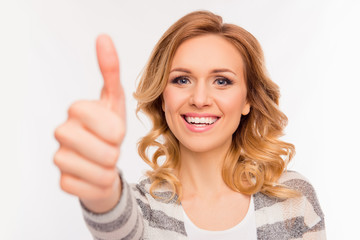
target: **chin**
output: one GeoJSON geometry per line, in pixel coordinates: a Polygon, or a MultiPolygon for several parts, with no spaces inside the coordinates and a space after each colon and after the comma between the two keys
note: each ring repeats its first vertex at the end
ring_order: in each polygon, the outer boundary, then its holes
{"type": "Polygon", "coordinates": [[[208,153],[221,151],[223,152],[227,151],[229,145],[223,142],[222,143],[216,142],[202,141],[195,141],[197,142],[193,142],[181,143],[182,147],[186,149],[191,152],[196,153],[208,153]]]}

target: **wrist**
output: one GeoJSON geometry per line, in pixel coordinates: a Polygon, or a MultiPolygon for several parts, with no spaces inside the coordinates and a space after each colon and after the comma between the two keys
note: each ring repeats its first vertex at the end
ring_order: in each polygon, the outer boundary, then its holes
{"type": "Polygon", "coordinates": [[[120,177],[117,177],[115,181],[113,188],[109,197],[104,198],[100,199],[80,199],[81,202],[84,206],[86,208],[90,211],[94,213],[99,214],[105,213],[111,210],[116,206],[120,199],[122,189],[120,177]]]}

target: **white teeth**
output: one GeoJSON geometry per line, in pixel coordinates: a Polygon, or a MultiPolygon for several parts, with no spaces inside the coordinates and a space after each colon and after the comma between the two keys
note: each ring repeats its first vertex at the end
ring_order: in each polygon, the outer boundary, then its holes
{"type": "Polygon", "coordinates": [[[185,120],[189,123],[192,124],[205,124],[209,125],[214,123],[216,122],[218,118],[216,117],[191,117],[185,116],[185,120]]]}

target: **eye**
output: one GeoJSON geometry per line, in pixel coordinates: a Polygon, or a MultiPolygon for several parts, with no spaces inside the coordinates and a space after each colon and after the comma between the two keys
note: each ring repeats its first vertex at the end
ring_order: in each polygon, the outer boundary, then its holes
{"type": "Polygon", "coordinates": [[[232,81],[227,78],[221,77],[222,78],[218,78],[215,80],[215,84],[220,85],[218,86],[223,86],[232,85],[233,81],[232,81]]]}
{"type": "Polygon", "coordinates": [[[170,82],[172,83],[182,85],[189,84],[190,82],[190,81],[187,77],[181,76],[175,78],[170,82]]]}

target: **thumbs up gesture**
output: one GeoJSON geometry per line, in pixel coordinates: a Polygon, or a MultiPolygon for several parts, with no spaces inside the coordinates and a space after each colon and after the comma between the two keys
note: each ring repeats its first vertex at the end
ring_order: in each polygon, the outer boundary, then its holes
{"type": "Polygon", "coordinates": [[[61,172],[60,185],[64,191],[79,197],[83,204],[92,211],[99,213],[108,211],[115,206],[121,195],[121,182],[116,169],[116,163],[118,159],[120,151],[120,146],[123,140],[125,133],[125,101],[124,92],[120,82],[119,62],[117,54],[111,38],[106,35],[100,35],[97,39],[96,46],[97,56],[100,69],[103,77],[104,83],[101,93],[100,100],[83,100],[73,103],[68,110],[68,119],[55,130],[55,138],[59,142],[60,146],[54,157],[54,162],[61,172]]]}

